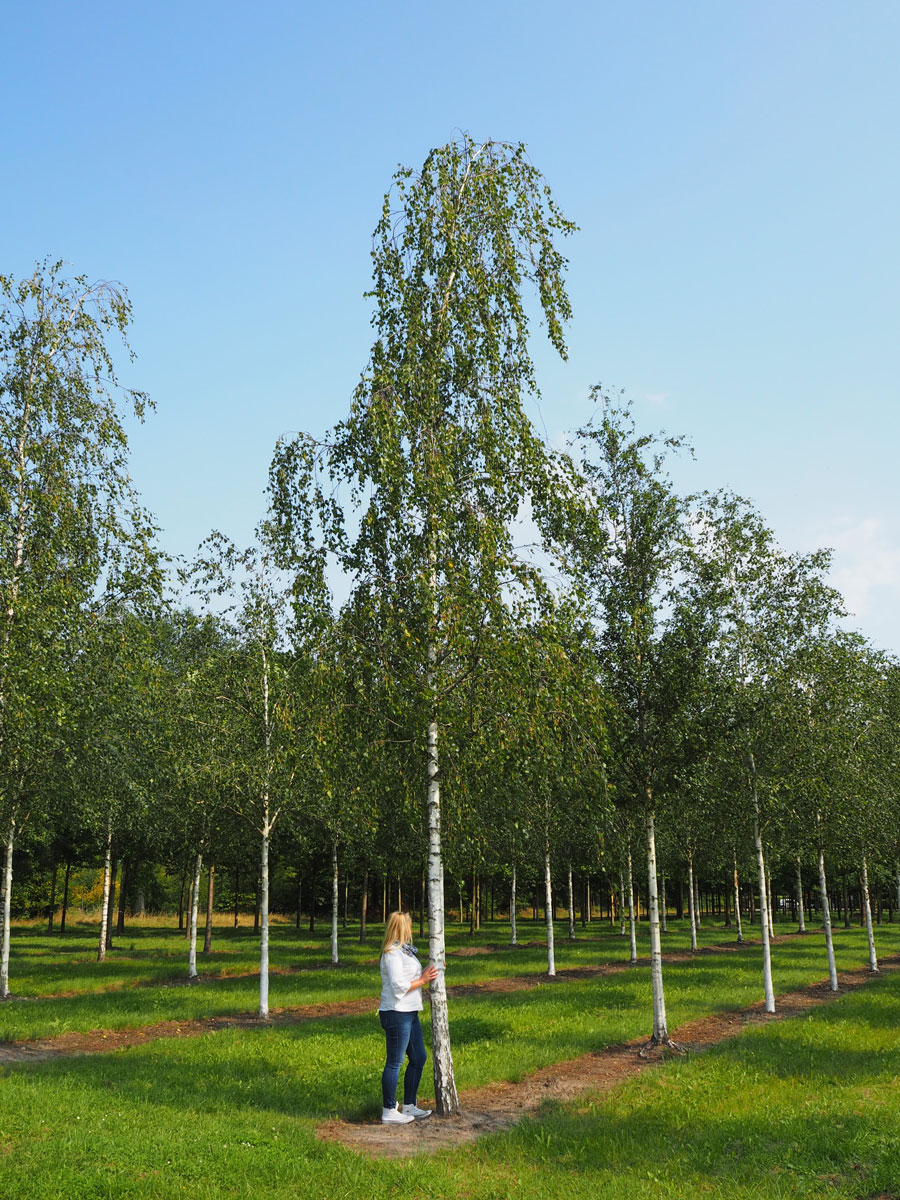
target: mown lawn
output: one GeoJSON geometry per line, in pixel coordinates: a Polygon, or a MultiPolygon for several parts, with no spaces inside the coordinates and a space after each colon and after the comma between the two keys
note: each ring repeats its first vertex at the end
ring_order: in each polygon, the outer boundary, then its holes
{"type": "MultiPolygon", "coordinates": [[[[512,1131],[460,1152],[406,1162],[374,1162],[315,1139],[316,1123],[326,1117],[371,1118],[376,1114],[383,1041],[374,1015],[223,1032],[187,1040],[167,1039],[121,1052],[3,1068],[0,1084],[0,1197],[383,1197],[393,1196],[540,1197],[860,1197],[900,1191],[900,974],[893,973],[805,1018],[757,1028],[707,1054],[668,1063],[604,1097],[549,1108],[512,1131]]],[[[529,991],[456,997],[450,1010],[460,1088],[502,1079],[648,1032],[649,981],[646,967],[589,980],[540,982],[541,951],[507,950],[454,960],[450,982],[469,982],[533,970],[540,985],[529,991]]],[[[103,1026],[124,1015],[137,1021],[172,1016],[179,1003],[205,1010],[252,1001],[254,982],[208,982],[193,988],[146,987],[5,1005],[2,1014],[67,1012],[74,1028],[103,1026]]],[[[671,1026],[710,1010],[742,1006],[760,999],[759,947],[670,965],[665,972],[671,1026]]],[[[273,1003],[282,1004],[373,994],[372,946],[353,949],[347,938],[347,966],[273,979],[273,1003]]],[[[823,937],[813,934],[775,947],[776,990],[783,991],[825,977],[823,937]]],[[[559,965],[627,959],[627,943],[593,925],[589,932],[602,940],[560,946],[559,965]]],[[[281,926],[276,934],[286,960],[321,963],[327,944],[281,926]]],[[[155,930],[139,941],[148,981],[172,947],[173,935],[155,930]]],[[[857,929],[838,932],[839,966],[866,965],[865,935],[857,929]]],[[[254,947],[243,931],[219,951],[251,968],[254,947]]],[[[33,948],[32,971],[40,982],[39,937],[31,930],[15,947],[33,948]]],[[[878,931],[882,954],[897,951],[899,931],[885,926],[878,931]]],[[[482,933],[482,943],[502,942],[500,926],[482,933]]],[[[704,941],[724,941],[722,927],[704,929],[704,941]]],[[[73,970],[79,980],[91,978],[87,959],[73,970]]],[[[682,929],[669,935],[673,949],[686,937],[682,929]]],[[[59,968],[57,949],[48,957],[51,973],[59,968]]],[[[118,983],[135,983],[129,965],[118,983]]]]}

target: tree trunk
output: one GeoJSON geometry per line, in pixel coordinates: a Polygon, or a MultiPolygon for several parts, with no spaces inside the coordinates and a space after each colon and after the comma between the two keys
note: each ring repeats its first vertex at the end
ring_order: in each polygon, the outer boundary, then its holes
{"type": "Polygon", "coordinates": [[[360,915],[360,931],[359,940],[360,944],[365,944],[367,936],[367,917],[369,874],[367,869],[363,876],[363,880],[361,890],[360,915]]]}
{"type": "Polygon", "coordinates": [[[826,945],[829,971],[830,987],[833,992],[838,992],[838,983],[836,970],[831,920],[824,860],[824,850],[820,843],[819,850],[819,871],[820,899],[826,938],[826,945]]]}
{"type": "Polygon", "coordinates": [[[198,978],[196,966],[197,946],[197,931],[199,900],[199,891],[202,866],[202,852],[198,850],[194,863],[190,896],[189,937],[189,980],[198,978]]]}
{"type": "MultiPolygon", "coordinates": [[[[449,1028],[449,1018],[445,977],[445,947],[443,871],[441,840],[440,785],[438,769],[438,726],[436,716],[431,716],[427,731],[426,766],[427,789],[426,800],[428,840],[429,960],[437,969],[437,975],[430,986],[433,1074],[436,1111],[439,1116],[446,1117],[458,1114],[459,1104],[454,1075],[449,1028]]],[[[433,670],[436,654],[432,643],[428,649],[429,670],[433,670]]]]}
{"type": "Polygon", "coordinates": [[[570,942],[575,940],[575,923],[573,882],[572,866],[570,861],[568,867],[568,910],[569,938],[570,942]]]}
{"type": "Polygon", "coordinates": [[[239,867],[235,866],[234,891],[234,904],[233,927],[237,929],[239,922],[239,867]]]}
{"type": "Polygon", "coordinates": [[[653,1030],[650,1045],[667,1045],[670,1041],[667,1028],[662,969],[661,946],[661,935],[657,886],[655,834],[654,816],[650,812],[647,817],[648,879],[648,912],[650,939],[651,976],[653,1013],[653,1030]]]}
{"type": "MultiPolygon", "coordinates": [[[[97,961],[101,962],[105,960],[107,948],[107,932],[106,928],[108,917],[108,904],[109,900],[112,850],[112,826],[108,822],[103,873],[103,887],[101,907],[101,917],[97,961]]],[[[0,983],[0,995],[2,995],[2,983],[0,983]]]]}
{"type": "Polygon", "coordinates": [[[737,931],[737,943],[743,944],[742,922],[740,898],[740,889],[737,862],[735,853],[734,858],[734,906],[737,931]]]}
{"type": "Polygon", "coordinates": [[[624,873],[620,868],[619,877],[620,886],[619,893],[620,936],[624,937],[626,934],[626,924],[627,918],[626,913],[625,894],[624,873]]]}
{"type": "Polygon", "coordinates": [[[843,904],[843,922],[845,930],[851,928],[852,922],[852,915],[850,897],[850,892],[846,872],[842,878],[843,904]]]}
{"type": "Polygon", "coordinates": [[[58,870],[58,863],[54,861],[52,874],[51,887],[51,892],[48,919],[47,934],[52,936],[56,905],[56,894],[58,870]]]}
{"type": "Polygon", "coordinates": [[[661,872],[660,916],[661,932],[667,932],[667,909],[666,886],[666,879],[665,872],[661,872]]]}
{"type": "Polygon", "coordinates": [[[517,945],[517,928],[516,869],[515,863],[513,863],[511,877],[510,913],[511,933],[511,945],[517,945]]]}
{"type": "Polygon", "coordinates": [[[124,936],[128,887],[130,883],[133,872],[129,859],[125,858],[122,863],[122,873],[120,885],[116,931],[118,936],[124,936]]]}
{"type": "Polygon", "coordinates": [[[798,933],[806,933],[802,874],[801,861],[798,856],[796,864],[797,907],[798,915],[798,933]]]}
{"type": "Polygon", "coordinates": [[[332,842],[332,906],[331,929],[331,963],[336,966],[339,962],[338,940],[339,895],[338,846],[336,837],[332,842]]]}
{"type": "Polygon", "coordinates": [[[211,951],[212,921],[214,906],[214,882],[215,864],[211,862],[209,866],[208,875],[207,900],[206,906],[204,944],[203,953],[208,955],[211,951]]]}
{"type": "Polygon", "coordinates": [[[107,899],[106,930],[106,949],[111,950],[114,948],[113,943],[113,923],[112,919],[115,908],[116,890],[116,886],[119,862],[117,858],[113,858],[110,879],[109,894],[107,899]]]}
{"type": "Polygon", "coordinates": [[[774,938],[774,925],[773,904],[771,880],[771,871],[767,864],[766,875],[767,893],[768,923],[770,938],[774,938]]]}
{"type": "Polygon", "coordinates": [[[554,928],[553,919],[554,911],[552,895],[551,863],[549,842],[545,842],[544,869],[545,897],[545,911],[547,939],[548,976],[555,977],[554,928]]]}
{"type": "Polygon", "coordinates": [[[427,863],[422,872],[420,892],[419,919],[419,936],[420,940],[424,938],[425,930],[425,920],[427,889],[427,882],[426,878],[427,868],[427,863]]]}
{"type": "Polygon", "coordinates": [[[862,861],[862,880],[863,902],[869,951],[869,964],[871,973],[878,973],[878,968],[873,927],[868,877],[867,858],[863,854],[862,861]]]}
{"type": "Polygon", "coordinates": [[[349,880],[345,875],[344,884],[343,909],[342,920],[342,928],[346,931],[348,924],[349,890],[349,880]]]}
{"type": "Polygon", "coordinates": [[[69,886],[71,863],[67,860],[64,881],[64,885],[63,900],[60,921],[60,935],[63,935],[65,932],[68,904],[69,886]]]}
{"type": "MultiPolygon", "coordinates": [[[[11,893],[13,874],[13,850],[16,831],[16,817],[14,814],[9,821],[3,877],[2,896],[2,946],[0,946],[0,1000],[6,1000],[10,998],[9,983],[9,970],[11,923],[11,893]]],[[[101,944],[105,947],[105,940],[101,944]]]]}
{"type": "Polygon", "coordinates": [[[258,1017],[267,1020],[269,1016],[269,843],[270,831],[268,798],[266,798],[264,809],[264,821],[261,842],[259,902],[258,912],[260,919],[260,983],[258,1017]]]}
{"type": "Polygon", "coordinates": [[[185,923],[184,920],[184,894],[187,881],[187,866],[183,870],[180,889],[178,905],[178,931],[183,932],[185,923]]]}
{"type": "Polygon", "coordinates": [[[760,914],[763,948],[763,967],[765,1002],[765,1012],[774,1013],[775,1004],[771,965],[771,953],[769,933],[769,925],[766,896],[766,867],[758,814],[754,805],[755,814],[754,821],[754,839],[757,858],[760,914]]]}
{"type": "Polygon", "coordinates": [[[628,902],[630,937],[630,963],[634,964],[637,960],[636,941],[636,924],[631,850],[629,845],[627,853],[628,902]]]}
{"type": "Polygon", "coordinates": [[[688,877],[689,911],[691,942],[691,951],[696,952],[698,947],[697,944],[697,919],[693,867],[693,852],[688,852],[688,877]]]}

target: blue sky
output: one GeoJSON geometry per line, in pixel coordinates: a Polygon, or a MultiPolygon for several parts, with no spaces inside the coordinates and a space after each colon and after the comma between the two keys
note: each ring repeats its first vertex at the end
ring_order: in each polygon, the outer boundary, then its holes
{"type": "Polygon", "coordinates": [[[857,615],[857,625],[879,645],[900,650],[895,616],[900,585],[900,508],[897,482],[900,274],[900,169],[898,165],[900,8],[895,0],[575,3],[556,10],[533,3],[382,4],[192,3],[40,3],[5,7],[0,82],[5,117],[0,214],[0,270],[24,275],[38,257],[64,257],[78,273],[122,281],[134,302],[133,344],[138,354],[127,381],[150,391],[159,409],[133,436],[133,474],[173,553],[189,555],[213,526],[244,542],[260,515],[267,466],[276,437],[296,428],[321,432],[342,415],[368,353],[369,238],[396,164],[414,165],[456,132],[524,142],[580,233],[567,243],[574,317],[567,365],[537,351],[543,397],[535,418],[553,437],[584,422],[592,382],[625,388],[645,425],[687,435],[698,457],[678,466],[679,483],[694,488],[727,486],[753,499],[788,550],[835,547],[834,577],[857,615]]]}

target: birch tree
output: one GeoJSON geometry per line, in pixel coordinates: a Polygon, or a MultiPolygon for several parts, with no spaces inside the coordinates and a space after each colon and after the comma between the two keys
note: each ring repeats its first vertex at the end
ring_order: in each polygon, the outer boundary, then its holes
{"type": "Polygon", "coordinates": [[[308,510],[310,486],[319,503],[327,542],[352,580],[356,603],[362,599],[392,646],[398,682],[405,690],[418,722],[428,838],[429,957],[440,973],[430,989],[436,1111],[444,1117],[459,1110],[452,1063],[444,969],[441,730],[448,696],[479,663],[482,632],[502,605],[508,588],[533,586],[535,571],[517,557],[512,528],[529,498],[539,516],[556,475],[547,450],[532,429],[525,406],[538,392],[529,346],[530,316],[523,292],[533,286],[551,345],[565,357],[563,326],[571,313],[563,281],[565,262],[554,240],[575,228],[562,215],[523,147],[462,137],[430,152],[419,172],[402,167],[396,174],[373,239],[373,324],[377,339],[346,418],[320,446],[302,438],[280,446],[272,468],[273,488],[285,523],[308,510]],[[351,489],[343,501],[354,519],[346,521],[332,490],[343,483],[351,489]]]}
{"type": "MultiPolygon", "coordinates": [[[[127,471],[127,441],[123,421],[129,410],[141,417],[149,403],[145,394],[119,386],[111,342],[126,335],[132,312],[124,291],[115,285],[62,276],[62,263],[43,262],[27,280],[0,275],[0,677],[0,812],[5,850],[2,961],[9,959],[9,909],[15,839],[29,811],[29,776],[38,761],[60,744],[57,720],[74,631],[104,569],[111,588],[128,588],[138,578],[159,582],[159,565],[151,550],[153,526],[136,502],[127,471]]],[[[0,995],[9,993],[5,973],[0,995]]]]}

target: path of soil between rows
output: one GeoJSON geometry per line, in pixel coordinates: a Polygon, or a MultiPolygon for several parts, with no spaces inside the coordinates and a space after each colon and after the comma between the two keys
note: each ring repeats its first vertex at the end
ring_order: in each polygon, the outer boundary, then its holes
{"type": "MultiPolygon", "coordinates": [[[[643,1070],[671,1058],[671,1051],[655,1051],[647,1057],[641,1057],[646,1038],[591,1053],[534,1071],[519,1082],[494,1083],[460,1093],[461,1116],[445,1119],[434,1117],[405,1126],[358,1124],[334,1120],[319,1125],[317,1136],[374,1158],[402,1158],[431,1153],[471,1143],[486,1135],[508,1130],[524,1117],[537,1111],[545,1101],[570,1101],[588,1093],[606,1093],[643,1070]]],[[[686,1052],[698,1053],[741,1033],[747,1026],[804,1015],[812,1009],[877,977],[866,968],[838,973],[839,993],[831,992],[828,979],[777,997],[775,1014],[766,1014],[762,1003],[693,1020],[679,1027],[671,1036],[686,1052]]],[[[881,972],[900,970],[900,955],[894,955],[880,963],[881,972]]]]}

